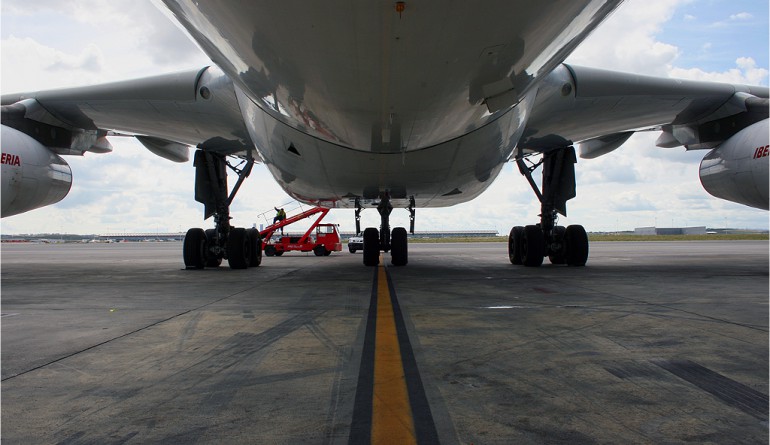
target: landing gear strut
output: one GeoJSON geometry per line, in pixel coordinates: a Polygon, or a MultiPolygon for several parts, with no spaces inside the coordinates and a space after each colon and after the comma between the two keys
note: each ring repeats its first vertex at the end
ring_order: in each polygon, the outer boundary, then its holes
{"type": "Polygon", "coordinates": [[[588,257],[588,238],[584,228],[579,225],[557,226],[558,214],[566,215],[566,201],[575,197],[575,178],[574,165],[576,161],[574,148],[572,146],[545,152],[539,163],[527,163],[523,157],[515,159],[520,171],[526,178],[541,203],[540,223],[535,225],[513,227],[509,235],[508,247],[509,259],[512,264],[521,264],[532,267],[536,267],[542,264],[544,257],[548,256],[552,264],[566,264],[572,266],[584,266],[588,257]],[[541,165],[543,166],[542,193],[532,177],[532,172],[541,165]]]}
{"type": "Polygon", "coordinates": [[[204,204],[204,219],[214,216],[215,229],[190,228],[186,234],[183,246],[183,256],[186,269],[202,269],[206,267],[219,267],[223,258],[228,260],[229,266],[233,269],[241,269],[260,266],[262,257],[261,240],[257,229],[234,228],[230,224],[230,206],[245,178],[249,176],[254,163],[251,151],[247,151],[247,157],[242,163],[236,166],[230,164],[224,155],[199,150],[195,152],[194,165],[196,171],[195,200],[204,204]],[[233,170],[239,177],[228,197],[226,168],[233,170]]]}
{"type": "Polygon", "coordinates": [[[362,207],[359,198],[355,198],[355,219],[356,235],[359,235],[361,233],[360,224],[360,218],[361,218],[360,214],[362,210],[362,207]]]}
{"type": "MultiPolygon", "coordinates": [[[[366,228],[363,233],[363,261],[365,266],[377,266],[379,262],[379,255],[381,251],[390,252],[391,256],[391,263],[395,266],[405,266],[408,262],[408,249],[407,230],[402,227],[395,227],[391,233],[389,218],[393,208],[389,195],[385,194],[376,208],[381,216],[381,223],[379,231],[375,228],[366,228]]],[[[410,232],[414,234],[415,204],[414,198],[411,197],[408,209],[410,213],[410,232]]],[[[360,203],[356,199],[356,229],[359,230],[360,210],[360,203]]]]}

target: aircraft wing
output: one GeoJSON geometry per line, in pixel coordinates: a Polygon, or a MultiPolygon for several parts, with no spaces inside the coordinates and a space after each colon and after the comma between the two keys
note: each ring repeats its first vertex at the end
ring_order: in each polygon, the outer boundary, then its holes
{"type": "MultiPolygon", "coordinates": [[[[649,129],[663,131],[657,145],[663,147],[712,148],[747,126],[768,117],[768,88],[762,87],[661,78],[563,64],[549,75],[541,86],[518,150],[543,151],[577,143],[581,144],[581,157],[590,158],[605,154],[623,144],[634,131],[649,129]]],[[[234,154],[255,148],[246,129],[231,80],[216,68],[206,67],[197,70],[92,86],[2,96],[3,123],[30,135],[50,132],[51,128],[59,130],[57,135],[40,142],[62,154],[81,154],[86,151],[103,152],[110,149],[104,135],[133,135],[155,154],[177,161],[187,161],[189,146],[197,146],[226,154],[234,154]]]]}
{"type": "Polygon", "coordinates": [[[91,86],[2,96],[3,123],[32,136],[59,154],[82,154],[87,151],[104,152],[112,150],[104,136],[113,135],[133,135],[153,153],[181,163],[189,159],[189,146],[197,146],[226,154],[240,153],[254,148],[243,121],[232,82],[216,68],[207,67],[196,70],[91,86]]]}
{"type": "Polygon", "coordinates": [[[768,88],[762,87],[663,78],[574,66],[564,64],[551,73],[541,86],[525,131],[518,148],[525,151],[546,151],[550,149],[580,143],[581,157],[592,158],[610,152],[627,140],[634,131],[651,129],[663,132],[656,144],[661,147],[684,146],[689,149],[713,148],[747,126],[768,118],[768,88]]]}

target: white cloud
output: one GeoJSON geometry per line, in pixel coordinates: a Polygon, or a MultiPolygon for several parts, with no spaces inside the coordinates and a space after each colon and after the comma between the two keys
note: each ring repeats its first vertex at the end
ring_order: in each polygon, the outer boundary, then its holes
{"type": "Polygon", "coordinates": [[[60,71],[83,70],[89,72],[101,72],[104,64],[104,58],[99,47],[92,44],[87,46],[79,56],[74,59],[61,59],[51,65],[49,69],[55,71],[60,71]]]}
{"type": "Polygon", "coordinates": [[[14,63],[2,63],[2,92],[16,92],[40,89],[41,84],[49,88],[99,82],[104,78],[99,74],[103,71],[104,58],[100,48],[95,45],[90,44],[76,53],[68,53],[43,45],[29,37],[20,38],[13,36],[2,40],[2,58],[14,63]]]}
{"type": "Polygon", "coordinates": [[[749,20],[753,18],[753,15],[749,13],[743,12],[740,13],[731,15],[729,16],[730,20],[734,21],[738,21],[749,20]]]}
{"type": "Polygon", "coordinates": [[[132,78],[205,66],[211,63],[184,33],[148,1],[113,0],[50,1],[23,2],[16,0],[2,2],[4,37],[2,43],[2,58],[14,63],[3,63],[2,72],[3,92],[41,89],[31,84],[53,87],[83,85],[132,78]],[[46,21],[55,16],[56,23],[39,22],[25,17],[31,14],[42,14],[46,21]],[[20,27],[14,26],[14,17],[28,26],[20,27]],[[24,36],[28,32],[37,36],[24,36]],[[83,68],[79,74],[76,68],[83,68]]]}
{"type": "Polygon", "coordinates": [[[623,192],[616,195],[609,200],[609,206],[612,210],[622,212],[632,211],[637,212],[642,211],[657,210],[656,206],[641,194],[637,192],[623,192]]]}
{"type": "Polygon", "coordinates": [[[604,23],[569,57],[568,62],[577,64],[644,74],[665,76],[667,66],[677,58],[679,51],[676,46],[655,40],[655,34],[661,30],[661,26],[673,16],[678,6],[688,2],[688,0],[649,0],[623,3],[614,14],[604,23]]]}
{"type": "Polygon", "coordinates": [[[640,176],[637,170],[637,165],[628,157],[616,155],[606,155],[594,160],[587,160],[581,163],[580,167],[576,172],[579,182],[586,183],[621,184],[635,184],[639,182],[640,176]]]}
{"type": "Polygon", "coordinates": [[[56,0],[38,0],[34,2],[30,2],[26,0],[4,0],[0,6],[3,14],[24,15],[31,16],[41,12],[53,9],[60,2],[56,0]]]}
{"type": "Polygon", "coordinates": [[[672,77],[694,80],[711,81],[755,85],[766,85],[768,81],[768,76],[770,72],[768,69],[757,67],[755,60],[750,57],[741,57],[735,60],[736,67],[719,72],[707,72],[698,68],[693,68],[687,69],[671,67],[668,74],[672,77]]]}

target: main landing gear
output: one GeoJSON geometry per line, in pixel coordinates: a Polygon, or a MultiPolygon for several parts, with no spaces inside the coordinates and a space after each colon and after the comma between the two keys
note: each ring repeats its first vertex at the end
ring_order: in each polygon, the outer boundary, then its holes
{"type": "Polygon", "coordinates": [[[585,266],[589,251],[586,230],[580,225],[572,225],[565,227],[557,225],[559,213],[566,216],[566,201],[576,196],[574,165],[576,161],[574,147],[567,147],[544,153],[540,163],[526,163],[523,157],[515,159],[520,171],[527,179],[541,203],[540,223],[534,225],[516,226],[511,229],[508,240],[509,259],[512,264],[536,267],[541,266],[546,255],[552,264],[566,264],[572,266],[585,266]],[[542,194],[532,177],[532,172],[543,164],[542,194]]]}
{"type": "MultiPolygon", "coordinates": [[[[390,252],[391,262],[394,266],[405,266],[408,262],[408,251],[407,230],[402,227],[397,227],[390,231],[389,216],[393,209],[389,195],[386,194],[381,200],[377,208],[381,218],[380,230],[372,227],[364,229],[363,236],[363,262],[365,266],[377,266],[379,262],[380,251],[390,252]]],[[[412,196],[408,209],[410,213],[410,232],[414,234],[415,204],[414,198],[412,196]]],[[[360,213],[361,209],[359,201],[356,201],[356,231],[360,234],[360,213]]]]}
{"type": "Polygon", "coordinates": [[[215,229],[204,230],[200,228],[192,228],[188,230],[183,243],[183,256],[186,269],[202,269],[206,267],[218,267],[226,258],[231,269],[243,269],[260,266],[262,258],[262,243],[257,229],[233,228],[230,224],[230,215],[229,208],[237,192],[245,179],[250,173],[253,166],[253,158],[251,152],[247,151],[247,158],[237,166],[231,165],[224,155],[199,150],[195,152],[194,165],[196,169],[195,200],[204,204],[205,219],[214,216],[215,229]],[[226,168],[229,168],[238,174],[238,179],[232,191],[228,197],[226,168]]]}

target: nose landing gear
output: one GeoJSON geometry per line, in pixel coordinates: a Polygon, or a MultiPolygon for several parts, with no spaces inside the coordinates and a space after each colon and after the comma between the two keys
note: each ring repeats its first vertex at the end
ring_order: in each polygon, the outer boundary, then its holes
{"type": "MultiPolygon", "coordinates": [[[[406,228],[398,227],[390,230],[389,218],[393,208],[389,195],[385,194],[376,208],[381,216],[380,230],[371,227],[364,230],[363,237],[363,262],[365,266],[377,266],[379,262],[379,255],[381,251],[390,253],[392,266],[405,266],[408,262],[408,242],[406,228]]],[[[414,197],[411,197],[408,209],[410,213],[410,232],[414,234],[415,204],[414,197]]],[[[357,228],[361,210],[357,200],[356,219],[357,228]]]]}

